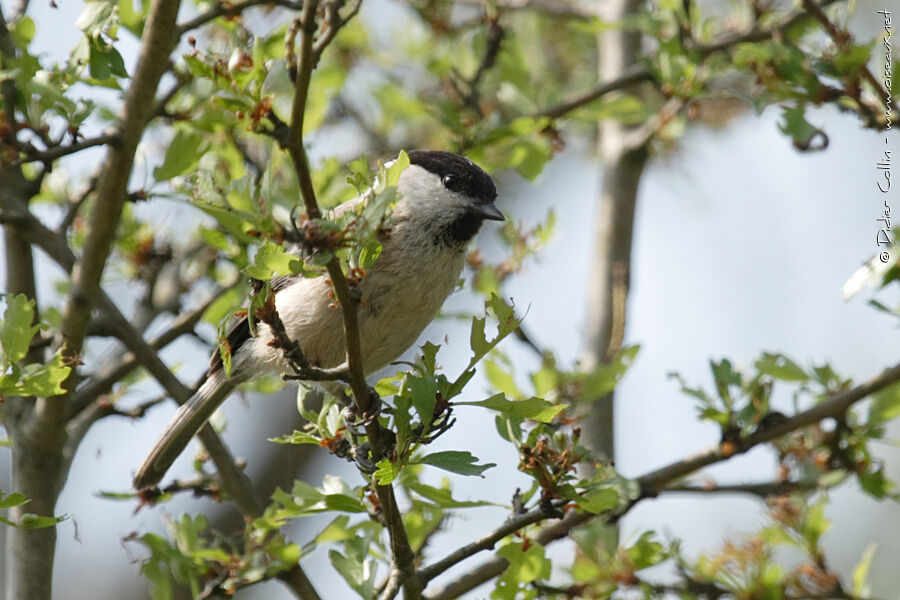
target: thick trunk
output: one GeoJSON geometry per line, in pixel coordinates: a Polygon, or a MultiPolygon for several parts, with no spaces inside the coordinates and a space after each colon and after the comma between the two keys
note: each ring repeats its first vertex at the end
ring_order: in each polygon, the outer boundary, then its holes
{"type": "MultiPolygon", "coordinates": [[[[9,517],[14,522],[20,522],[23,514],[30,513],[42,516],[53,516],[62,481],[64,481],[65,460],[60,450],[63,446],[62,442],[49,439],[30,439],[24,435],[13,435],[12,440],[12,490],[23,494],[31,500],[26,504],[9,510],[9,517]]],[[[52,582],[56,535],[55,526],[38,529],[7,528],[6,599],[11,600],[52,600],[52,582]]]]}
{"type": "MultiPolygon", "coordinates": [[[[599,196],[591,274],[587,302],[587,334],[582,360],[583,367],[589,370],[609,360],[621,347],[624,334],[627,297],[630,282],[631,252],[638,184],[647,160],[647,151],[644,145],[634,149],[627,134],[630,129],[617,121],[607,120],[599,124],[599,152],[603,165],[602,189],[599,196]]],[[[611,81],[622,75],[627,68],[637,62],[640,48],[640,33],[615,27],[604,32],[599,37],[599,68],[601,81],[611,81]]],[[[595,402],[584,419],[585,439],[591,449],[609,458],[614,459],[613,398],[611,394],[595,402]]],[[[612,23],[621,23],[627,15],[636,13],[643,2],[639,0],[608,0],[599,3],[598,11],[602,19],[612,23]]]]}

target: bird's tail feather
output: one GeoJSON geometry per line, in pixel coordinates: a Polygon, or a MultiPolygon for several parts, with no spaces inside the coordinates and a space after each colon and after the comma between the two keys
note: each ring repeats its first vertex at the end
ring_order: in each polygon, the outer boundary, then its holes
{"type": "Polygon", "coordinates": [[[138,469],[133,482],[134,489],[140,490],[152,487],[159,483],[172,464],[211,415],[240,382],[226,377],[221,369],[210,375],[192,397],[182,405],[138,469]]]}

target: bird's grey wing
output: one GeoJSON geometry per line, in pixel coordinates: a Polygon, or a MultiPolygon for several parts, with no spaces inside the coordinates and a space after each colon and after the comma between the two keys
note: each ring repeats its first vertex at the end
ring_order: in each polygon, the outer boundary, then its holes
{"type": "MultiPolygon", "coordinates": [[[[226,335],[226,339],[232,356],[234,356],[241,346],[251,337],[251,333],[248,321],[246,316],[239,319],[231,326],[226,335]]],[[[298,275],[277,276],[270,281],[270,285],[273,293],[277,293],[298,282],[303,277],[298,275]]],[[[217,348],[211,357],[209,373],[208,375],[222,368],[223,364],[221,354],[217,348]]]]}

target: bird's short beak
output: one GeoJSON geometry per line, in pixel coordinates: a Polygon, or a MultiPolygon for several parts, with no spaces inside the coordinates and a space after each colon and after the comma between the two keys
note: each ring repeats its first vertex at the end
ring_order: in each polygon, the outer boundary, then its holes
{"type": "Polygon", "coordinates": [[[501,221],[505,220],[505,218],[492,202],[488,204],[476,205],[473,212],[485,219],[492,220],[501,221]]]}

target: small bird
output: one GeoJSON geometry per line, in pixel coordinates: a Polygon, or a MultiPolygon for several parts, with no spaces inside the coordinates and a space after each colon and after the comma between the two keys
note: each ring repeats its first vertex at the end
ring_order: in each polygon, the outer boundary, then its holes
{"type": "MultiPolygon", "coordinates": [[[[498,192],[491,177],[467,158],[443,151],[410,151],[410,165],[400,176],[396,187],[400,197],[393,211],[390,226],[381,233],[382,253],[357,285],[362,298],[357,309],[363,369],[367,376],[395,360],[415,342],[457,284],[464,264],[467,244],[475,237],[485,219],[501,221],[505,219],[494,204],[498,192]]],[[[270,345],[273,336],[267,324],[258,323],[254,337],[246,318],[236,323],[227,336],[232,358],[231,376],[226,375],[219,353],[214,354],[209,371],[195,394],[181,406],[137,471],[132,484],[138,491],[155,486],[213,412],[239,384],[261,376],[289,371],[289,365],[281,350],[270,345]]],[[[342,315],[334,305],[330,283],[325,278],[277,277],[271,283],[276,309],[289,337],[298,342],[311,367],[334,368],[346,362],[342,315]]],[[[334,209],[337,215],[361,200],[361,196],[334,209]]]]}

